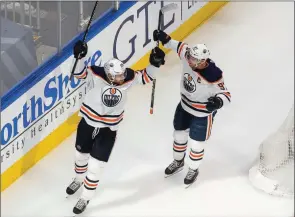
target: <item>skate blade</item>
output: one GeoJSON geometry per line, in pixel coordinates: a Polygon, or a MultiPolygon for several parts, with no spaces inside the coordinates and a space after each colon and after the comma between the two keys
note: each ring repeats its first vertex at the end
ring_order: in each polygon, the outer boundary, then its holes
{"type": "Polygon", "coordinates": [[[181,167],[181,168],[177,170],[177,171],[172,174],[168,175],[164,174],[166,175],[163,177],[167,178],[176,174],[183,170],[183,167],[181,167]]]}
{"type": "Polygon", "coordinates": [[[72,217],[80,217],[84,216],[84,212],[86,211],[83,212],[79,214],[72,213],[72,217]]]}
{"type": "Polygon", "coordinates": [[[74,195],[75,194],[70,195],[70,194],[65,193],[65,198],[67,199],[74,195]]]}
{"type": "Polygon", "coordinates": [[[196,178],[196,180],[189,184],[183,184],[185,185],[185,189],[189,188],[190,186],[194,184],[197,180],[196,178]]]}
{"type": "Polygon", "coordinates": [[[189,184],[186,185],[185,183],[185,189],[188,189],[193,183],[189,184]]]}
{"type": "Polygon", "coordinates": [[[79,186],[79,189],[75,192],[73,194],[69,194],[65,193],[66,194],[65,198],[68,198],[77,194],[78,190],[79,192],[80,190],[83,185],[82,184],[80,188],[79,186]]]}
{"type": "Polygon", "coordinates": [[[72,217],[78,217],[82,216],[82,213],[78,214],[72,213],[72,217]]]}
{"type": "Polygon", "coordinates": [[[73,193],[75,194],[70,195],[70,194],[65,193],[65,199],[68,200],[75,198],[77,199],[77,198],[79,194],[73,193]]]}

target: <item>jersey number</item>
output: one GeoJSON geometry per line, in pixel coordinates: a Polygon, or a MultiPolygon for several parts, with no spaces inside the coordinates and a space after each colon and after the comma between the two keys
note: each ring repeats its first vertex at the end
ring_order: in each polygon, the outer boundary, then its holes
{"type": "Polygon", "coordinates": [[[226,90],[226,87],[224,86],[224,82],[220,83],[217,85],[219,86],[221,90],[226,90]]]}

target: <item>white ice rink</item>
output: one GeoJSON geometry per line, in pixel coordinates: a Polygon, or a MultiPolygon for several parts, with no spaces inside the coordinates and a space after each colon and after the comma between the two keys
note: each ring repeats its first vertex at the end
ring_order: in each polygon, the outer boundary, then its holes
{"type": "MultiPolygon", "coordinates": [[[[84,216],[111,217],[140,217],[144,216],[189,217],[267,217],[288,217],[294,213],[294,200],[273,197],[254,189],[248,180],[248,172],[258,153],[258,147],[263,139],[280,125],[286,116],[294,100],[294,3],[288,3],[250,2],[248,3],[229,3],[205,24],[184,40],[190,44],[201,42],[207,44],[216,63],[224,72],[225,82],[232,95],[232,103],[217,114],[213,128],[209,145],[205,150],[205,154],[198,181],[188,189],[184,189],[183,182],[186,170],[168,179],[164,178],[164,169],[172,160],[172,137],[173,129],[172,122],[175,108],[180,99],[179,84],[181,65],[175,53],[169,53],[165,65],[158,74],[155,101],[155,115],[149,115],[151,87],[138,86],[130,90],[125,119],[121,126],[116,144],[109,163],[101,180],[95,197],[88,206],[84,216]]],[[[70,216],[79,194],[69,199],[65,199],[65,189],[74,175],[73,167],[75,134],[74,134],[31,169],[1,195],[1,216],[6,217],[18,216],[25,217],[49,217],[70,216]]]]}

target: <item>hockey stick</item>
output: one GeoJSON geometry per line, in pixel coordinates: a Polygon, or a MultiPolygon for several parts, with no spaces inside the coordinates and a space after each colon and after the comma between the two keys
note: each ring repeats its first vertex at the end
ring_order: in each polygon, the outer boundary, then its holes
{"type": "MultiPolygon", "coordinates": [[[[85,42],[88,32],[90,28],[91,23],[93,19],[97,5],[98,5],[98,1],[96,1],[91,15],[86,29],[82,40],[83,44],[85,42]]],[[[72,69],[70,77],[70,81],[72,78],[73,74],[75,70],[80,56],[78,56],[75,60],[75,62],[72,69]]]]}
{"type": "MultiPolygon", "coordinates": [[[[172,3],[162,7],[159,11],[158,24],[158,28],[156,29],[160,30],[162,17],[163,17],[163,14],[169,11],[174,10],[177,8],[177,4],[176,3],[172,3]]],[[[156,83],[156,79],[153,79],[152,93],[151,98],[150,110],[150,114],[153,114],[154,102],[155,91],[156,83]]],[[[159,47],[159,40],[157,40],[157,47],[159,47]]]]}

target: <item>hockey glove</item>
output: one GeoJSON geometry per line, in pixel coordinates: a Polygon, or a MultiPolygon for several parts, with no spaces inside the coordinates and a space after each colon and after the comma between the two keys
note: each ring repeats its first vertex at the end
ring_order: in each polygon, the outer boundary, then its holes
{"type": "Polygon", "coordinates": [[[160,66],[165,64],[165,54],[159,47],[155,47],[151,52],[149,60],[151,65],[155,66],[155,67],[159,68],[160,66]]]}
{"type": "Polygon", "coordinates": [[[171,37],[167,34],[164,32],[160,30],[154,30],[153,35],[153,39],[154,41],[158,41],[158,40],[162,42],[163,46],[164,45],[170,41],[171,39],[171,37]]]}
{"type": "Polygon", "coordinates": [[[88,47],[86,43],[84,41],[84,43],[80,40],[76,42],[74,46],[73,53],[74,53],[74,57],[77,58],[79,57],[79,59],[84,58],[86,56],[88,49],[88,47]]]}
{"type": "Polygon", "coordinates": [[[215,110],[219,109],[223,106],[223,102],[221,98],[216,96],[212,97],[211,96],[208,100],[208,103],[206,105],[206,109],[211,112],[215,110]]]}

